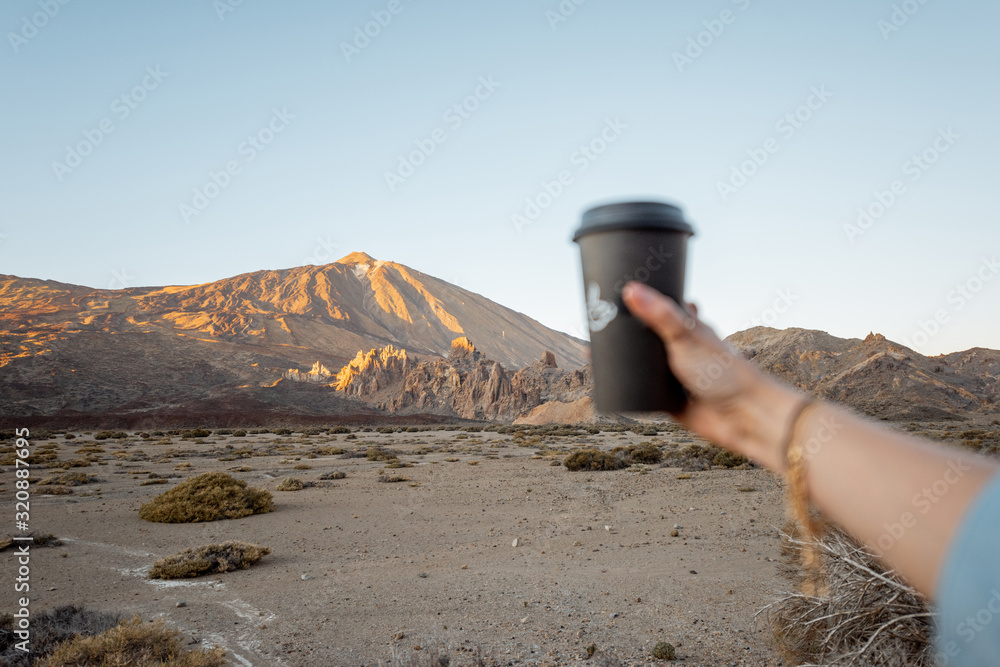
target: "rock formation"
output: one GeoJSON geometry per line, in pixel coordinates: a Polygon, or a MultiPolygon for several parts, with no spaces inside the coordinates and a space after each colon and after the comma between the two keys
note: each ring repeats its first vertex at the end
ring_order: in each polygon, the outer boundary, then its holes
{"type": "Polygon", "coordinates": [[[401,356],[406,359],[405,352],[386,347],[361,354],[338,374],[337,389],[349,395],[358,397],[379,409],[396,414],[435,413],[471,419],[511,420],[550,400],[577,400],[587,394],[589,385],[589,369],[567,371],[557,368],[554,355],[549,352],[544,353],[539,361],[512,373],[498,362],[489,359],[479,352],[466,336],[454,340],[448,358],[410,364],[392,362],[401,356]]]}

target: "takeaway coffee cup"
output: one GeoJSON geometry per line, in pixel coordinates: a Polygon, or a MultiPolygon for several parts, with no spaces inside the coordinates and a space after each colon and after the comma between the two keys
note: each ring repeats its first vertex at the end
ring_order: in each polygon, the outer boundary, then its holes
{"type": "Polygon", "coordinates": [[[622,300],[622,288],[631,280],[646,283],[683,305],[687,241],[695,233],[678,206],[657,202],[622,202],[587,209],[573,239],[580,246],[587,313],[591,340],[591,359],[594,384],[593,395],[596,407],[600,412],[682,411],[687,401],[686,391],[670,371],[663,342],[651,329],[629,313],[622,300]]]}

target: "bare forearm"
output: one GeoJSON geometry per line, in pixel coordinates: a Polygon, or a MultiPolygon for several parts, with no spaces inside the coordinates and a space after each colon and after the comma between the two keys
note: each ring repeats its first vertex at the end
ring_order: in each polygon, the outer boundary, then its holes
{"type": "MultiPolygon", "coordinates": [[[[997,463],[956,449],[942,447],[887,428],[834,405],[823,403],[805,412],[794,431],[804,450],[807,462],[807,480],[811,501],[830,519],[865,543],[920,591],[933,597],[939,574],[951,542],[965,512],[988,480],[998,471],[997,463]]],[[[783,470],[782,449],[784,437],[774,437],[779,428],[786,432],[792,414],[802,398],[797,392],[763,379],[766,384],[755,393],[757,405],[748,405],[740,411],[744,416],[744,443],[731,443],[774,470],[783,470]]]]}

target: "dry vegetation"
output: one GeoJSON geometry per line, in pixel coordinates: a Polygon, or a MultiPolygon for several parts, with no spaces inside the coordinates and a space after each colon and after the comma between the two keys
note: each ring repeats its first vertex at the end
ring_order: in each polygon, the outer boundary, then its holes
{"type": "Polygon", "coordinates": [[[16,637],[13,633],[13,617],[9,614],[0,615],[0,665],[9,665],[19,667],[30,665],[32,659],[43,658],[51,653],[61,643],[71,640],[76,636],[93,636],[107,631],[120,623],[121,617],[116,614],[93,611],[74,606],[63,606],[46,611],[33,613],[31,617],[31,642],[32,652],[30,656],[15,648],[16,637]]]}
{"type": "Polygon", "coordinates": [[[248,487],[246,483],[227,474],[215,472],[203,474],[188,480],[167,491],[140,507],[139,517],[150,522],[179,523],[198,522],[240,518],[254,514],[273,511],[273,499],[270,493],[264,490],[248,487]]]}
{"type": "Polygon", "coordinates": [[[85,665],[89,667],[147,667],[220,667],[226,664],[225,652],[220,649],[211,650],[197,649],[189,651],[184,650],[179,632],[169,629],[162,620],[147,624],[134,617],[95,636],[80,635],[60,645],[47,658],[34,662],[35,667],[79,667],[85,665]]]}
{"type": "Polygon", "coordinates": [[[272,553],[269,548],[237,541],[230,541],[218,544],[213,544],[183,551],[175,555],[156,561],[149,572],[149,579],[172,579],[196,577],[207,574],[228,572],[235,570],[247,569],[258,562],[266,555],[272,553]]]}
{"type": "MultiPolygon", "coordinates": [[[[777,648],[792,664],[847,665],[870,665],[882,667],[929,667],[934,664],[931,643],[933,617],[926,599],[905,583],[867,550],[839,531],[831,531],[818,540],[829,589],[829,597],[816,597],[792,592],[762,610],[769,622],[777,648]]],[[[801,552],[806,544],[795,532],[787,529],[783,534],[783,572],[790,583],[798,590],[804,575],[799,565],[801,552]]]]}

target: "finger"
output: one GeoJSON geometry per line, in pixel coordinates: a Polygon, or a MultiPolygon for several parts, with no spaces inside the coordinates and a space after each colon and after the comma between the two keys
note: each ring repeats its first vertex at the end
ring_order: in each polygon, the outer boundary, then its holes
{"type": "Polygon", "coordinates": [[[670,298],[644,284],[633,281],[627,284],[622,292],[624,301],[630,312],[641,320],[661,337],[667,343],[674,342],[689,336],[695,325],[695,321],[670,298]]]}

